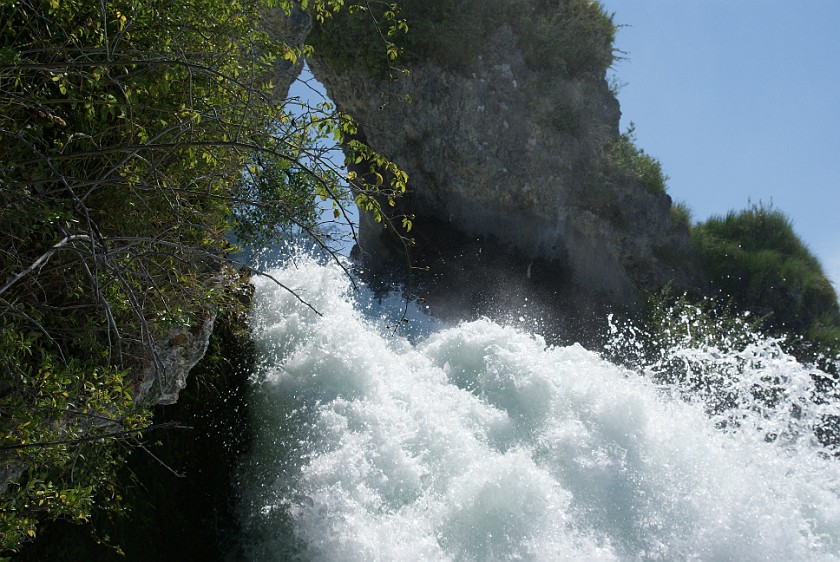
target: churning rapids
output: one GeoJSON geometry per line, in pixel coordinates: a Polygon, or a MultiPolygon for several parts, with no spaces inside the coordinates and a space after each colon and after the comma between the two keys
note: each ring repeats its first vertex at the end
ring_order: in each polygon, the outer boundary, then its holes
{"type": "Polygon", "coordinates": [[[449,327],[427,322],[412,334],[386,327],[396,314],[363,290],[354,292],[342,269],[303,257],[270,273],[321,312],[320,316],[270,279],[257,278],[252,325],[261,360],[251,380],[250,405],[256,433],[252,451],[240,470],[243,546],[250,560],[372,561],[623,560],[840,560],[840,463],[813,436],[814,420],[836,411],[836,404],[812,402],[812,370],[795,362],[769,340],[736,352],[682,349],[676,355],[700,354],[722,369],[747,364],[730,383],[732,392],[752,396],[762,384],[784,385],[772,407],[741,400],[724,431],[703,400],[686,400],[680,390],[611,363],[579,346],[554,347],[520,328],[481,320],[449,327]]]}

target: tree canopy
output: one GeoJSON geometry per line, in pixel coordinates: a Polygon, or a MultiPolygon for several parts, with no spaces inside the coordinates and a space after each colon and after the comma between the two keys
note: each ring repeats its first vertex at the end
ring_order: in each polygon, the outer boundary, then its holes
{"type": "Polygon", "coordinates": [[[350,4],[335,0],[0,0],[0,331],[0,553],[36,536],[39,521],[56,517],[87,521],[93,510],[119,504],[114,475],[131,443],[139,441],[151,422],[147,404],[138,399],[138,371],[156,363],[156,343],[174,328],[190,329],[219,307],[235,305],[236,299],[219,280],[237,244],[254,244],[303,235],[328,248],[330,243],[320,233],[321,222],[346,219],[346,206],[355,200],[379,219],[389,221],[383,205],[404,192],[407,176],[392,163],[357,141],[348,144],[349,158],[371,165],[370,182],[347,176],[325,154],[324,137],[340,142],[356,131],[352,120],[325,104],[314,108],[278,93],[272,78],[279,64],[296,65],[312,48],[269,33],[266,21],[272,11],[282,18],[297,13],[321,22],[344,10],[370,13],[369,24],[383,26],[383,35],[407,29],[393,5],[350,4]]]}

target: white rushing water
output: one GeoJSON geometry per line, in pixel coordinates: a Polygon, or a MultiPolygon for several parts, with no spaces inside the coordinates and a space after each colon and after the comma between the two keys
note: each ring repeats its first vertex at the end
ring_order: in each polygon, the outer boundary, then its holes
{"type": "MultiPolygon", "coordinates": [[[[791,396],[780,399],[788,421],[781,422],[768,410],[740,405],[738,429],[723,431],[701,401],[691,402],[644,376],[608,362],[579,346],[551,347],[537,336],[484,319],[452,327],[428,326],[425,334],[395,335],[368,293],[351,291],[342,270],[303,258],[271,274],[316,307],[321,317],[267,278],[257,278],[253,309],[253,328],[262,366],[252,377],[250,406],[256,433],[253,450],[241,470],[243,546],[249,560],[375,561],[614,560],[840,560],[840,460],[831,458],[810,433],[796,430],[816,409],[833,407],[809,402],[810,371],[776,350],[749,349],[757,375],[743,371],[735,386],[753,387],[761,380],[785,381],[791,396]]],[[[733,357],[716,357],[724,364],[733,364],[733,357]]]]}

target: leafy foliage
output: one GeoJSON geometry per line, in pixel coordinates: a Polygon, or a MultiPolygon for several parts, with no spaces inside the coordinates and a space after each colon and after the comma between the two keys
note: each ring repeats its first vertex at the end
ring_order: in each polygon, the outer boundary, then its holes
{"type": "Polygon", "coordinates": [[[616,28],[600,2],[585,0],[500,0],[488,8],[488,3],[481,0],[446,0],[431,2],[420,0],[404,0],[399,3],[399,18],[412,23],[412,34],[389,32],[388,39],[395,55],[383,58],[378,46],[381,40],[369,27],[365,28],[362,14],[348,12],[315,29],[313,41],[320,56],[327,62],[338,67],[350,66],[367,69],[375,76],[397,76],[400,69],[392,63],[398,52],[404,64],[431,59],[465,74],[473,70],[478,58],[486,48],[488,39],[503,25],[509,25],[529,39],[521,44],[528,64],[535,70],[574,76],[589,72],[604,72],[613,62],[612,44],[616,28]]]}
{"type": "Polygon", "coordinates": [[[313,108],[275,97],[271,76],[279,62],[295,63],[312,49],[270,38],[262,23],[268,10],[306,10],[319,22],[348,7],[343,0],[102,0],[0,0],[0,220],[0,434],[3,438],[0,529],[2,549],[13,549],[36,534],[39,519],[88,520],[91,509],[118,504],[113,475],[124,454],[123,445],[135,441],[149,421],[147,409],[136,403],[140,367],[157,364],[154,345],[171,329],[198,325],[215,307],[236,306],[237,300],[220,289],[219,272],[234,247],[227,237],[233,232],[244,245],[304,234],[327,246],[318,230],[322,205],[339,218],[355,197],[380,220],[389,221],[385,207],[404,191],[407,177],[386,159],[360,144],[354,155],[375,170],[389,170],[388,177],[346,178],[327,157],[321,138],[340,140],[356,131],[353,122],[326,105],[313,108]]]}
{"type": "Polygon", "coordinates": [[[837,296],[817,260],[793,231],[791,223],[783,213],[768,206],[754,205],[745,211],[728,213],[725,217],[714,217],[696,226],[692,232],[692,240],[713,293],[732,299],[734,306],[767,317],[767,328],[777,333],[799,334],[814,342],[836,345],[840,340],[840,313],[837,302],[837,296]]]}
{"type": "Polygon", "coordinates": [[[687,231],[692,225],[692,212],[687,203],[680,201],[672,203],[670,210],[672,229],[679,229],[687,231]]]}
{"type": "Polygon", "coordinates": [[[636,146],[635,137],[635,126],[631,122],[627,131],[615,139],[604,155],[604,165],[607,176],[618,182],[626,177],[640,182],[649,192],[656,194],[664,194],[667,189],[666,185],[668,178],[662,171],[661,162],[647,154],[644,150],[636,146]]]}
{"type": "Polygon", "coordinates": [[[602,2],[586,0],[539,0],[527,2],[512,2],[507,15],[519,26],[533,26],[534,40],[525,45],[527,62],[532,68],[564,73],[570,76],[576,76],[586,73],[604,73],[612,64],[614,59],[613,46],[616,30],[612,15],[606,12],[602,2]]]}
{"type": "MultiPolygon", "coordinates": [[[[36,536],[38,522],[43,518],[60,518],[87,523],[96,511],[118,509],[121,498],[116,475],[129,449],[121,444],[142,437],[141,431],[149,426],[149,412],[133,401],[130,381],[126,372],[73,361],[63,364],[54,357],[42,357],[37,371],[30,370],[31,360],[26,355],[36,347],[32,341],[19,341],[15,357],[6,356],[6,362],[17,362],[19,380],[4,381],[0,409],[3,414],[1,450],[3,469],[13,471],[17,468],[21,472],[6,484],[0,503],[0,551],[15,549],[23,542],[36,536]]],[[[12,334],[6,330],[3,335],[7,338],[12,334]]],[[[8,340],[3,351],[9,351],[8,340]]]]}
{"type": "Polygon", "coordinates": [[[402,1],[398,4],[381,2],[384,7],[382,14],[383,21],[388,23],[388,31],[372,28],[369,23],[373,3],[359,3],[329,19],[319,19],[311,34],[310,39],[319,58],[339,67],[366,68],[373,75],[383,77],[396,77],[405,71],[395,65],[398,57],[402,57],[409,28],[403,13],[404,6],[402,1]]]}

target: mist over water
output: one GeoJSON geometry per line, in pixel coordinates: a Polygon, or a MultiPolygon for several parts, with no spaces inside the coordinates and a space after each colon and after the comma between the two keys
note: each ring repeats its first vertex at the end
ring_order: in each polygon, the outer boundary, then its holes
{"type": "Polygon", "coordinates": [[[268,279],[255,278],[253,329],[261,364],[252,377],[250,404],[256,434],[253,449],[240,471],[243,548],[249,560],[373,561],[620,560],[840,560],[840,463],[813,435],[814,420],[837,412],[836,405],[813,400],[811,369],[796,363],[769,340],[740,351],[672,349],[670,353],[728,375],[728,408],[710,407],[710,397],[698,392],[696,400],[678,383],[667,384],[655,376],[656,365],[630,371],[578,346],[551,347],[540,336],[484,319],[449,327],[430,320],[410,323],[410,333],[389,327],[399,316],[400,300],[380,303],[363,289],[354,292],[341,268],[301,258],[270,273],[316,308],[320,316],[268,279]],[[771,406],[755,399],[762,384],[783,388],[771,406]]]}

